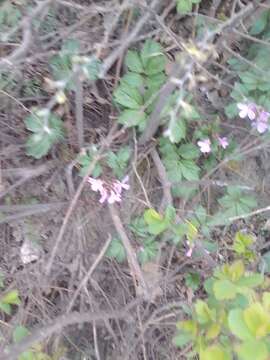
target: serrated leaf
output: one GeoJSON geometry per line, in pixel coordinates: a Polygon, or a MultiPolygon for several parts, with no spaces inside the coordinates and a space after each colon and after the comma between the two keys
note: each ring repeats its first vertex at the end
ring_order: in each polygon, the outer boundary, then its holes
{"type": "Polygon", "coordinates": [[[121,83],[114,93],[114,97],[116,102],[126,108],[131,109],[138,110],[143,104],[143,100],[142,96],[139,91],[135,88],[125,83],[121,83]]]}
{"type": "Polygon", "coordinates": [[[90,57],[87,62],[82,65],[82,70],[86,78],[91,81],[94,81],[98,79],[101,69],[101,64],[100,60],[94,57],[90,57]]]}
{"type": "Polygon", "coordinates": [[[243,317],[246,324],[250,332],[250,333],[254,335],[254,337],[259,338],[263,337],[269,334],[270,332],[270,317],[269,313],[265,310],[261,304],[257,302],[258,303],[251,304],[248,308],[243,311],[243,317]]]}
{"type": "Polygon", "coordinates": [[[10,291],[2,297],[1,298],[0,300],[2,303],[14,305],[19,305],[21,302],[19,298],[19,295],[18,290],[12,290],[10,291]]]}
{"type": "Polygon", "coordinates": [[[255,21],[250,30],[250,35],[257,35],[263,32],[263,31],[266,27],[268,22],[268,18],[269,12],[267,11],[263,11],[260,17],[255,21]]]}
{"type": "Polygon", "coordinates": [[[206,324],[213,321],[215,319],[213,318],[214,314],[206,302],[201,300],[197,300],[195,304],[195,309],[196,315],[200,324],[206,324]]]}
{"type": "Polygon", "coordinates": [[[236,347],[236,350],[240,360],[265,360],[269,359],[269,353],[268,349],[266,345],[263,341],[253,339],[253,340],[246,341],[236,347]]]}
{"type": "Polygon", "coordinates": [[[180,165],[182,174],[185,179],[190,181],[199,179],[199,174],[200,170],[198,166],[192,160],[188,160],[182,159],[180,165]]]}
{"type": "Polygon", "coordinates": [[[163,53],[162,48],[158,43],[152,40],[147,40],[144,45],[141,52],[141,58],[144,68],[146,74],[149,75],[153,75],[161,72],[165,70],[165,57],[163,53]]]}
{"type": "Polygon", "coordinates": [[[156,258],[156,257],[158,253],[158,245],[156,241],[147,241],[141,246],[137,256],[141,264],[144,264],[156,258]]]}
{"type": "Polygon", "coordinates": [[[168,222],[163,216],[158,213],[153,209],[149,209],[144,212],[144,219],[145,221],[148,225],[148,230],[150,234],[157,235],[161,233],[166,230],[168,226],[168,222]]]}
{"type": "Polygon", "coordinates": [[[23,338],[27,337],[30,333],[30,331],[25,327],[21,325],[17,325],[14,330],[12,335],[13,339],[14,342],[16,343],[20,342],[23,338]]]}
{"type": "Polygon", "coordinates": [[[200,153],[198,149],[195,145],[191,144],[184,144],[179,147],[178,152],[181,157],[187,160],[191,160],[196,159],[200,156],[200,153]]]}
{"type": "Polygon", "coordinates": [[[118,118],[118,122],[123,125],[127,127],[139,126],[140,127],[145,126],[145,124],[147,116],[143,111],[135,110],[124,110],[118,118]]]}
{"type": "Polygon", "coordinates": [[[166,133],[172,143],[178,143],[183,139],[185,139],[186,135],[186,124],[184,119],[174,119],[169,123],[169,127],[166,133]]]}
{"type": "Polygon", "coordinates": [[[137,73],[143,73],[144,71],[143,65],[141,61],[140,57],[137,51],[129,50],[125,58],[125,63],[130,71],[137,73]]]}
{"type": "Polygon", "coordinates": [[[126,259],[126,254],[125,249],[120,239],[115,238],[113,239],[112,239],[111,243],[106,253],[106,256],[116,259],[117,262],[121,263],[125,261],[126,259]]]}
{"type": "Polygon", "coordinates": [[[229,311],[228,320],[228,325],[230,329],[231,332],[237,337],[242,340],[248,340],[253,339],[253,337],[248,328],[244,320],[243,313],[244,312],[240,309],[233,309],[229,311]]]}
{"type": "Polygon", "coordinates": [[[231,357],[225,349],[220,345],[215,344],[208,347],[202,351],[200,353],[200,360],[231,360],[231,357]]]}
{"type": "Polygon", "coordinates": [[[192,10],[192,1],[190,0],[177,0],[177,12],[181,14],[184,13],[191,12],[192,10]]]}
{"type": "Polygon", "coordinates": [[[11,313],[11,306],[9,304],[3,303],[0,301],[0,310],[1,310],[7,314],[10,315],[11,313]]]}
{"type": "Polygon", "coordinates": [[[235,298],[235,297],[237,293],[237,289],[235,285],[231,282],[228,280],[218,280],[214,282],[213,288],[214,294],[217,300],[229,300],[235,298]]]}
{"type": "Polygon", "coordinates": [[[175,336],[174,336],[172,341],[175,346],[180,348],[186,345],[190,342],[192,341],[192,336],[189,334],[184,333],[180,333],[175,336]]]}
{"type": "Polygon", "coordinates": [[[237,281],[237,285],[239,286],[243,286],[251,288],[254,287],[256,287],[263,284],[264,279],[262,275],[260,274],[251,274],[253,275],[248,275],[244,277],[242,277],[237,281]]]}
{"type": "Polygon", "coordinates": [[[144,80],[143,76],[140,75],[140,74],[132,72],[129,72],[123,76],[121,80],[121,83],[124,83],[132,87],[139,89],[143,86],[144,80]]]}

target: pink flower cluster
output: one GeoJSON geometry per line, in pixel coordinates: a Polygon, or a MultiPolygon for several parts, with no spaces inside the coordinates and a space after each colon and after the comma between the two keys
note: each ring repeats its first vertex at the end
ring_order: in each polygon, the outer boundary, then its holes
{"type": "MultiPolygon", "coordinates": [[[[199,147],[201,152],[204,153],[210,153],[211,151],[211,142],[209,138],[206,138],[206,139],[198,141],[197,144],[199,147]]],[[[217,139],[220,146],[224,149],[226,149],[229,144],[227,137],[219,137],[218,135],[217,139]]]]}
{"type": "Polygon", "coordinates": [[[91,189],[95,192],[99,192],[100,196],[101,196],[99,200],[100,203],[104,203],[106,201],[110,204],[112,204],[116,202],[121,202],[122,198],[122,189],[127,190],[131,187],[127,184],[129,179],[127,175],[121,182],[119,180],[115,180],[111,183],[105,181],[101,179],[97,179],[90,177],[89,177],[87,181],[91,184],[91,189]]]}
{"type": "Polygon", "coordinates": [[[237,106],[239,110],[239,116],[242,118],[247,118],[251,121],[251,125],[255,128],[256,128],[259,133],[263,133],[269,129],[268,118],[269,120],[270,113],[264,110],[264,109],[253,103],[238,103],[237,106]]]}

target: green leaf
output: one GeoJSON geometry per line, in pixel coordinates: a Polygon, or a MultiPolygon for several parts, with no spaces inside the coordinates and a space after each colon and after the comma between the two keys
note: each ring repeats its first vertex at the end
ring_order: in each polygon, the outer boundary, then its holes
{"type": "Polygon", "coordinates": [[[172,143],[178,143],[183,139],[185,139],[186,135],[186,124],[184,119],[175,119],[171,121],[170,121],[168,130],[167,131],[167,135],[172,143]]]}
{"type": "Polygon", "coordinates": [[[191,144],[184,144],[180,146],[178,152],[181,157],[185,159],[190,160],[197,159],[200,155],[200,153],[198,149],[195,145],[191,144]]]}
{"type": "Polygon", "coordinates": [[[252,235],[244,233],[239,231],[240,232],[237,232],[234,239],[233,248],[234,251],[239,254],[244,254],[246,251],[254,241],[254,237],[252,235]]]}
{"type": "Polygon", "coordinates": [[[234,310],[230,310],[228,317],[228,325],[231,332],[237,337],[242,340],[248,340],[253,339],[253,337],[248,328],[244,320],[243,313],[244,312],[240,309],[232,309],[234,310]]]}
{"type": "Polygon", "coordinates": [[[237,292],[237,288],[236,287],[233,283],[228,280],[218,280],[214,282],[213,288],[214,294],[217,300],[229,300],[235,298],[237,292]]]}
{"type": "Polygon", "coordinates": [[[208,347],[201,352],[200,353],[200,360],[228,360],[232,359],[226,350],[220,345],[212,345],[208,347]]]}
{"type": "MultiPolygon", "coordinates": [[[[78,161],[81,167],[79,173],[80,176],[83,177],[88,173],[89,167],[93,160],[94,155],[96,152],[97,151],[93,149],[91,152],[91,150],[84,154],[79,156],[78,161]]],[[[95,178],[99,177],[102,173],[102,168],[100,164],[98,163],[97,162],[92,172],[91,176],[95,178]]]]}
{"type": "Polygon", "coordinates": [[[107,257],[116,259],[116,261],[120,263],[124,262],[126,258],[126,254],[125,249],[121,241],[122,240],[116,239],[118,238],[113,238],[109,247],[106,253],[106,255],[107,257]]]}
{"type": "Polygon", "coordinates": [[[144,71],[143,65],[141,61],[140,57],[137,51],[128,50],[125,60],[125,63],[130,71],[137,73],[143,73],[144,71]]]}
{"type": "Polygon", "coordinates": [[[140,109],[143,104],[143,100],[142,96],[138,90],[132,86],[129,85],[125,83],[121,83],[114,93],[114,97],[116,102],[126,108],[131,109],[137,110],[140,109]]]}
{"type": "Polygon", "coordinates": [[[121,179],[123,176],[127,166],[129,160],[130,154],[130,149],[128,146],[124,146],[126,147],[121,148],[116,154],[111,151],[107,154],[107,163],[109,167],[113,170],[113,174],[118,178],[121,179]]]}
{"type": "Polygon", "coordinates": [[[240,360],[267,360],[269,355],[268,349],[266,345],[263,341],[255,340],[256,339],[252,340],[246,341],[240,345],[236,346],[236,350],[240,360]]]}
{"type": "Polygon", "coordinates": [[[270,332],[270,316],[269,314],[258,301],[257,303],[252,304],[246,309],[243,312],[243,314],[244,320],[249,330],[256,338],[260,338],[265,336],[269,334],[270,332]]]}
{"type": "Polygon", "coordinates": [[[21,302],[19,298],[19,295],[18,290],[11,290],[0,299],[1,302],[7,304],[15,305],[19,305],[21,302]]]}
{"type": "Polygon", "coordinates": [[[190,288],[194,291],[195,291],[199,288],[200,282],[200,277],[198,273],[187,273],[185,276],[185,282],[186,286],[190,288]]]}
{"type": "Polygon", "coordinates": [[[145,241],[143,245],[144,246],[141,246],[139,251],[138,254],[138,258],[140,262],[141,263],[143,264],[155,259],[158,253],[158,244],[157,242],[150,239],[149,241],[145,241]]]}
{"type": "Polygon", "coordinates": [[[266,27],[268,22],[268,18],[269,12],[267,11],[263,11],[261,15],[255,22],[251,28],[249,32],[250,32],[250,35],[257,35],[263,32],[266,27]]]}
{"type": "Polygon", "coordinates": [[[25,327],[20,325],[18,325],[13,332],[12,337],[13,337],[13,341],[16,343],[20,342],[21,340],[29,335],[30,335],[30,331],[25,327]]]}
{"type": "Polygon", "coordinates": [[[145,127],[145,124],[147,116],[143,111],[135,110],[124,110],[118,118],[118,122],[123,125],[127,127],[135,127],[133,126],[145,127]]]}
{"type": "Polygon", "coordinates": [[[140,75],[140,74],[132,72],[129,72],[123,76],[121,80],[121,83],[124,83],[131,87],[133,87],[139,89],[143,86],[144,80],[143,76],[140,75]]]}
{"type": "Polygon", "coordinates": [[[192,0],[177,0],[177,12],[181,14],[181,13],[185,13],[193,11],[192,10],[192,0]]]}
{"type": "Polygon", "coordinates": [[[165,70],[165,58],[161,45],[156,42],[152,40],[147,40],[144,45],[141,52],[141,58],[145,71],[146,74],[151,76],[161,72],[165,70]]]}
{"type": "Polygon", "coordinates": [[[156,235],[160,234],[161,233],[167,229],[168,225],[168,221],[165,219],[158,213],[153,209],[149,209],[144,212],[144,219],[145,221],[148,225],[148,230],[151,234],[156,235]]]}
{"type": "Polygon", "coordinates": [[[50,149],[54,144],[63,139],[63,125],[62,121],[58,117],[53,114],[51,114],[44,110],[40,110],[35,112],[34,114],[30,116],[25,119],[25,123],[28,130],[32,131],[34,134],[30,135],[26,144],[26,151],[27,155],[32,156],[37,159],[38,159],[47,154],[50,149]]]}
{"type": "Polygon", "coordinates": [[[9,304],[3,303],[0,301],[0,310],[1,310],[7,314],[10,315],[11,313],[11,306],[9,304]]]}
{"type": "Polygon", "coordinates": [[[200,324],[206,324],[215,320],[215,318],[213,310],[210,310],[209,307],[206,302],[201,300],[197,300],[195,304],[195,310],[198,320],[200,324]]]}
{"type": "Polygon", "coordinates": [[[82,65],[82,70],[86,78],[91,81],[94,81],[98,79],[101,69],[101,64],[100,60],[94,57],[89,57],[87,61],[82,65]]]}
{"type": "Polygon", "coordinates": [[[165,214],[165,218],[168,223],[172,223],[175,219],[176,215],[176,209],[172,206],[169,205],[166,209],[165,214]]]}
{"type": "Polygon", "coordinates": [[[34,352],[32,351],[27,351],[23,352],[23,353],[19,355],[18,360],[39,360],[38,354],[34,354],[34,352]]]}
{"type": "Polygon", "coordinates": [[[175,337],[174,335],[173,341],[172,339],[174,345],[177,347],[181,348],[186,345],[190,342],[192,341],[192,336],[190,334],[182,333],[178,333],[175,337]]]}
{"type": "Polygon", "coordinates": [[[260,274],[251,274],[253,275],[248,275],[239,279],[236,284],[239,286],[243,286],[251,288],[254,287],[256,287],[263,284],[264,280],[263,276],[260,274]]]}
{"type": "Polygon", "coordinates": [[[182,174],[185,179],[190,181],[199,179],[199,175],[200,169],[192,160],[181,160],[181,161],[180,165],[182,174]]]}
{"type": "Polygon", "coordinates": [[[260,265],[260,270],[261,268],[264,272],[265,273],[270,273],[270,251],[269,251],[265,253],[262,257],[260,265]]]}
{"type": "Polygon", "coordinates": [[[161,87],[165,82],[166,78],[166,75],[162,72],[149,76],[147,76],[145,84],[149,91],[152,95],[157,91],[159,91],[161,87]]]}

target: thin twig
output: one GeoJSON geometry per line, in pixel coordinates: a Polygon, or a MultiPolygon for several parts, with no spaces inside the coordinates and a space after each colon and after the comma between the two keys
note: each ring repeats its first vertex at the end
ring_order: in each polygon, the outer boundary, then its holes
{"type": "Polygon", "coordinates": [[[82,80],[80,77],[80,72],[75,79],[76,94],[75,97],[75,103],[76,111],[75,109],[76,115],[76,121],[78,140],[78,145],[80,150],[83,148],[84,144],[84,134],[83,113],[83,85],[82,80]]]}
{"type": "Polygon", "coordinates": [[[160,207],[160,211],[164,210],[166,206],[174,204],[173,203],[173,201],[171,193],[171,183],[168,179],[167,175],[166,170],[162,162],[156,149],[152,149],[150,153],[157,170],[162,185],[163,191],[164,196],[163,196],[160,207]]]}
{"type": "Polygon", "coordinates": [[[141,295],[141,291],[145,297],[149,298],[148,288],[144,279],[142,272],[135,255],[135,252],[126,233],[123,225],[121,221],[119,216],[118,211],[113,205],[109,205],[109,209],[110,213],[112,219],[116,230],[122,242],[125,249],[127,255],[127,259],[129,264],[135,288],[137,294],[141,295]]]}
{"type": "Polygon", "coordinates": [[[29,336],[25,338],[19,343],[12,346],[5,350],[0,356],[0,360],[12,360],[16,359],[20,354],[28,349],[35,344],[41,342],[54,333],[58,332],[67,326],[75,324],[81,324],[87,322],[102,320],[107,320],[117,318],[122,318],[126,319],[128,315],[128,310],[133,306],[129,305],[127,307],[117,311],[111,313],[101,312],[92,312],[64,314],[54,319],[53,322],[39,329],[37,329],[29,336]]]}
{"type": "Polygon", "coordinates": [[[101,261],[105,254],[111,242],[111,237],[109,234],[109,236],[103,247],[100,252],[96,259],[84,277],[81,281],[72,298],[71,301],[70,301],[66,311],[67,313],[71,311],[72,307],[78,296],[83,287],[87,285],[87,281],[88,282],[99,263],[101,261]]]}

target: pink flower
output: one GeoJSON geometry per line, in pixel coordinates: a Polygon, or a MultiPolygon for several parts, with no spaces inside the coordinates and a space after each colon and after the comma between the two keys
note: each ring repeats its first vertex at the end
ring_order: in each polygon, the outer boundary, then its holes
{"type": "Polygon", "coordinates": [[[197,144],[200,148],[200,151],[203,153],[210,153],[211,151],[211,141],[208,139],[203,139],[205,140],[198,141],[197,144]]]}
{"type": "Polygon", "coordinates": [[[112,204],[116,202],[121,202],[121,198],[122,190],[128,190],[130,186],[127,183],[129,179],[127,175],[122,181],[116,180],[114,182],[110,183],[104,181],[100,179],[95,179],[91,177],[89,177],[87,181],[91,184],[91,189],[96,192],[99,192],[100,196],[101,196],[99,200],[100,203],[104,203],[106,201],[110,204],[112,204]]]}
{"type": "Polygon", "coordinates": [[[100,203],[104,203],[108,198],[108,193],[106,189],[105,188],[101,188],[103,189],[100,191],[101,198],[99,200],[100,203]]]}
{"type": "Polygon", "coordinates": [[[218,141],[220,145],[223,149],[226,149],[229,144],[227,137],[218,137],[218,141]]]}
{"type": "Polygon", "coordinates": [[[247,116],[250,120],[254,120],[256,116],[256,105],[252,103],[244,104],[246,103],[238,103],[237,106],[240,111],[239,112],[239,116],[242,118],[246,118],[247,116]]]}
{"type": "Polygon", "coordinates": [[[189,247],[189,248],[185,255],[188,257],[191,257],[193,252],[194,246],[194,244],[190,245],[190,243],[188,240],[187,243],[189,247]]]}
{"type": "Polygon", "coordinates": [[[256,118],[255,127],[256,127],[258,132],[260,133],[264,133],[268,128],[269,127],[268,123],[268,119],[270,115],[269,113],[263,110],[259,113],[259,115],[257,119],[256,118]]]}
{"type": "Polygon", "coordinates": [[[98,191],[102,191],[103,189],[104,183],[105,182],[100,179],[96,179],[91,177],[89,177],[87,181],[91,184],[91,189],[96,192],[98,191]]]}

